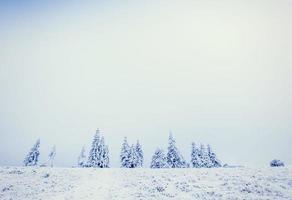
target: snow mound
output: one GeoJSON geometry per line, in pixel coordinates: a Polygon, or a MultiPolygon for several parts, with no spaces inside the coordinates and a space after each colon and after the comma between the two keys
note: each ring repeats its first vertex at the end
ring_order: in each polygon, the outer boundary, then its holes
{"type": "Polygon", "coordinates": [[[51,200],[63,199],[67,200],[76,199],[99,199],[97,200],[110,199],[168,199],[233,199],[292,199],[292,166],[280,168],[222,168],[200,169],[107,169],[81,168],[49,168],[27,167],[4,167],[0,168],[0,199],[6,200],[45,199],[51,200]]]}

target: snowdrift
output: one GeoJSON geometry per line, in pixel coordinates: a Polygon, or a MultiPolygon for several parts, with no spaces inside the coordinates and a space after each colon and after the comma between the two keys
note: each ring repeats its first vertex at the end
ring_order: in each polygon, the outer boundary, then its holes
{"type": "Polygon", "coordinates": [[[202,169],[114,169],[72,168],[51,168],[25,167],[4,167],[0,168],[0,199],[6,200],[15,199],[23,200],[28,199],[34,200],[39,199],[71,199],[94,199],[98,200],[109,199],[181,199],[241,199],[292,199],[292,166],[287,167],[275,168],[224,168],[202,169]]]}

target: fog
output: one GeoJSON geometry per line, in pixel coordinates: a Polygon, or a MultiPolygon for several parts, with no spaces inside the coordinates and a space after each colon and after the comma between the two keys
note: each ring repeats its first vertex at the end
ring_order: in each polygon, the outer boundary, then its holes
{"type": "Polygon", "coordinates": [[[100,129],[110,150],[110,164],[114,167],[119,167],[119,154],[124,135],[133,143],[139,138],[145,154],[145,166],[149,166],[149,160],[157,147],[167,148],[168,131],[172,131],[178,146],[186,159],[190,159],[191,142],[210,144],[223,163],[246,165],[267,165],[271,159],[278,158],[288,164],[292,162],[291,146],[292,136],[292,55],[292,22],[291,1],[255,1],[115,1],[102,2],[94,1],[70,2],[62,1],[23,1],[0,2],[0,165],[21,165],[24,157],[37,139],[41,140],[41,162],[45,162],[49,149],[55,144],[57,149],[56,166],[75,166],[83,144],[88,152],[96,128],[100,129]]]}

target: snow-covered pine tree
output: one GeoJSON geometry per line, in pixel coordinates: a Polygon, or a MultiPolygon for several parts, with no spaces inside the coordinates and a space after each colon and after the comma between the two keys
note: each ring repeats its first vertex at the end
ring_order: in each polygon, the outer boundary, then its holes
{"type": "Polygon", "coordinates": [[[53,167],[54,157],[55,159],[56,153],[56,146],[54,145],[51,150],[48,156],[48,165],[52,167],[53,167]]]}
{"type": "Polygon", "coordinates": [[[187,161],[182,157],[182,155],[180,155],[181,157],[181,168],[189,168],[190,167],[189,163],[185,162],[187,161]]]}
{"type": "Polygon", "coordinates": [[[77,162],[78,166],[79,167],[86,167],[86,158],[85,151],[85,147],[83,146],[81,150],[80,154],[78,158],[78,164],[77,162]]]}
{"type": "Polygon", "coordinates": [[[96,133],[92,142],[91,148],[89,154],[88,158],[87,167],[100,167],[98,166],[100,157],[99,156],[99,148],[100,136],[100,132],[98,128],[96,131],[96,133]]]}
{"type": "Polygon", "coordinates": [[[202,145],[201,143],[199,148],[198,146],[198,158],[200,161],[198,164],[200,165],[198,166],[199,168],[204,167],[204,164],[202,158],[203,160],[202,149],[201,151],[202,145]]]}
{"type": "Polygon", "coordinates": [[[203,165],[202,164],[200,153],[200,149],[198,149],[198,148],[194,142],[192,144],[191,160],[191,164],[193,168],[199,168],[203,165]]]}
{"type": "Polygon", "coordinates": [[[130,149],[129,162],[128,168],[136,168],[138,164],[138,159],[139,159],[137,154],[136,149],[134,145],[132,145],[130,149]]]}
{"type": "Polygon", "coordinates": [[[102,155],[104,155],[103,168],[109,168],[109,150],[107,145],[105,145],[104,152],[104,154],[102,155]]]}
{"type": "Polygon", "coordinates": [[[169,139],[169,143],[167,155],[167,162],[170,168],[184,168],[188,167],[188,165],[181,154],[180,153],[177,148],[175,144],[175,141],[171,133],[170,132],[169,139]]]}
{"type": "Polygon", "coordinates": [[[201,153],[200,156],[201,154],[202,167],[211,168],[212,166],[212,164],[210,158],[206,149],[204,145],[202,143],[200,149],[201,153]]]}
{"type": "Polygon", "coordinates": [[[150,168],[168,168],[167,159],[167,157],[165,155],[163,150],[158,148],[155,152],[153,156],[152,155],[152,159],[151,163],[150,168]]]}
{"type": "Polygon", "coordinates": [[[137,140],[136,147],[136,153],[138,158],[137,163],[137,167],[143,167],[143,163],[144,159],[142,147],[140,143],[139,144],[139,140],[137,140]]]}
{"type": "Polygon", "coordinates": [[[210,158],[212,168],[213,167],[220,167],[222,166],[220,160],[219,161],[216,155],[212,150],[209,144],[208,143],[207,149],[209,158],[210,158]]]}
{"type": "Polygon", "coordinates": [[[98,167],[103,168],[108,168],[109,166],[109,161],[108,148],[105,144],[104,139],[104,137],[101,137],[99,146],[98,147],[99,160],[98,161],[98,167]]]}
{"type": "Polygon", "coordinates": [[[103,135],[101,138],[99,129],[97,129],[94,137],[89,155],[88,160],[87,166],[90,167],[104,168],[108,168],[109,166],[109,153],[108,148],[105,144],[103,135]]]}
{"type": "Polygon", "coordinates": [[[130,151],[130,147],[127,141],[127,137],[125,137],[122,145],[120,156],[121,167],[124,168],[129,168],[130,151]]]}
{"type": "Polygon", "coordinates": [[[24,161],[24,166],[36,166],[38,162],[38,159],[40,154],[39,150],[40,144],[40,140],[38,139],[27,155],[24,161]]]}

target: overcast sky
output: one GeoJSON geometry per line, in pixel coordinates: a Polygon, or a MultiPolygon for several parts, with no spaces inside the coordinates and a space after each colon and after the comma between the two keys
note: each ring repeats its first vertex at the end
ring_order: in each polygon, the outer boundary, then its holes
{"type": "Polygon", "coordinates": [[[191,142],[210,144],[224,163],[250,165],[266,165],[271,159],[278,158],[292,165],[291,143],[292,139],[292,11],[292,0],[216,1],[82,1],[82,4],[75,1],[18,1],[14,0],[0,3],[0,165],[21,165],[25,156],[38,137],[41,141],[41,163],[46,160],[49,149],[55,144],[57,149],[56,163],[59,167],[76,165],[77,157],[84,144],[88,152],[96,128],[100,128],[109,147],[111,166],[118,167],[120,147],[125,135],[131,144],[139,139],[145,152],[146,166],[157,147],[166,148],[170,129],[177,141],[177,145],[186,159],[190,159],[191,142]]]}

